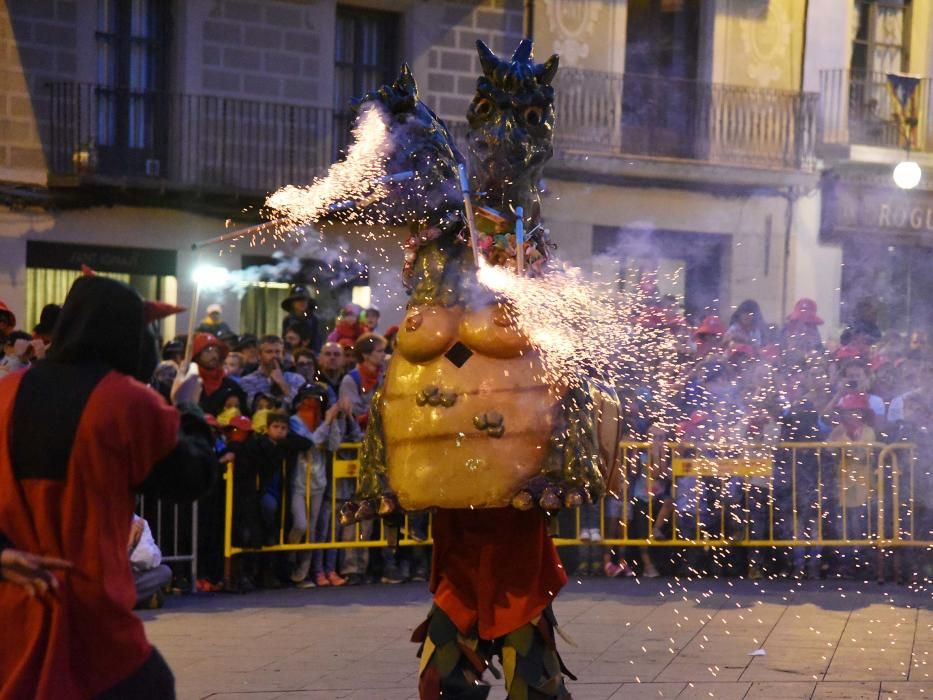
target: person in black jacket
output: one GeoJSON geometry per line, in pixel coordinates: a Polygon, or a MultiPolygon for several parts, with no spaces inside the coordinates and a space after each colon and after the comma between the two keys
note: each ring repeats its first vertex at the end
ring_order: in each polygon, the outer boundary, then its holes
{"type": "MultiPolygon", "coordinates": [[[[244,444],[239,459],[245,474],[258,476],[259,487],[256,494],[262,525],[262,544],[272,545],[284,536],[279,529],[279,510],[282,506],[285,486],[285,476],[294,465],[300,452],[306,451],[312,447],[312,442],[289,431],[289,418],[287,414],[274,412],[267,415],[265,434],[253,434],[244,444]]],[[[262,562],[260,574],[262,587],[278,587],[280,584],[267,557],[262,562]]]]}

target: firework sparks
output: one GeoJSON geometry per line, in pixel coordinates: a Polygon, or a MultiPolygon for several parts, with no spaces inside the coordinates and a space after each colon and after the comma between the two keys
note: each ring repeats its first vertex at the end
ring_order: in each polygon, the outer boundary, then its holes
{"type": "Polygon", "coordinates": [[[370,103],[362,113],[353,131],[353,139],[345,159],[332,165],[326,176],[317,180],[308,186],[289,185],[280,189],[266,199],[266,208],[272,218],[284,220],[283,225],[293,228],[317,221],[334,208],[366,201],[375,201],[384,197],[390,180],[386,175],[385,166],[391,144],[388,130],[380,107],[375,103],[370,103]]]}

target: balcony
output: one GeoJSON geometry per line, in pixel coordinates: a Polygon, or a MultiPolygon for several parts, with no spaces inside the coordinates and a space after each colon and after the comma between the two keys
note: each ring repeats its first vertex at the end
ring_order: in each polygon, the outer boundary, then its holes
{"type": "MultiPolygon", "coordinates": [[[[220,97],[167,93],[141,93],[89,84],[51,83],[51,110],[48,139],[50,184],[58,187],[83,185],[257,199],[283,185],[307,183],[327,171],[347,133],[346,115],[330,109],[220,97]]],[[[555,84],[557,119],[555,168],[583,170],[586,159],[665,161],[675,170],[683,162],[752,167],[772,171],[812,171],[816,128],[816,95],[563,68],[555,84]]],[[[449,125],[458,142],[466,134],[465,122],[449,125]]]]}
{"type": "MultiPolygon", "coordinates": [[[[904,147],[892,98],[887,86],[886,73],[840,70],[821,71],[821,142],[824,147],[865,146],[900,149],[904,147]]],[[[916,143],[911,146],[912,150],[924,152],[933,152],[933,122],[929,116],[933,107],[930,78],[924,78],[919,83],[916,94],[919,122],[916,131],[916,143]]]]}
{"type": "Polygon", "coordinates": [[[50,85],[51,99],[49,146],[50,185],[64,186],[84,184],[148,190],[154,189],[258,198],[282,185],[307,183],[324,173],[334,159],[335,116],[331,109],[209,96],[161,93],[140,93],[88,84],[56,83],[50,85]]]}
{"type": "Polygon", "coordinates": [[[555,89],[558,122],[555,139],[558,152],[685,160],[725,165],[810,171],[815,166],[816,116],[817,94],[745,87],[627,74],[619,74],[563,68],[558,74],[555,89]]]}

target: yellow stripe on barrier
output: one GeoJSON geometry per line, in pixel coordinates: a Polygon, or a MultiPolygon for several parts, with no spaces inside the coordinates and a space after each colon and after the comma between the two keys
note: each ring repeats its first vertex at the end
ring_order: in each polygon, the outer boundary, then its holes
{"type": "MultiPolygon", "coordinates": [[[[707,446],[673,443],[666,446],[670,464],[658,465],[657,451],[651,458],[652,443],[621,441],[618,460],[609,479],[621,513],[616,523],[607,520],[606,498],[597,504],[602,538],[598,544],[607,546],[746,547],[839,547],[864,545],[881,548],[932,547],[933,540],[917,532],[917,470],[916,445],[910,444],[791,442],[770,446],[755,445],[716,450],[707,446]],[[680,481],[692,477],[705,487],[710,487],[721,504],[715,516],[721,526],[718,534],[702,529],[699,516],[687,538],[678,524],[686,516],[675,509],[671,519],[675,535],[670,539],[630,537],[636,476],[644,478],[645,493],[655,494],[656,473],[666,474],[670,481],[670,500],[677,501],[680,481]],[[801,473],[803,469],[815,469],[810,486],[815,489],[815,503],[809,504],[811,522],[800,525],[801,473]],[[766,521],[759,536],[753,536],[750,525],[752,487],[768,499],[766,521]],[[727,507],[744,516],[740,539],[726,535],[727,507]],[[853,509],[865,509],[865,532],[856,537],[848,536],[853,509]],[[741,486],[741,502],[725,504],[726,485],[732,483],[741,486]],[[790,524],[776,519],[775,502],[789,496],[791,502],[781,518],[793,520],[790,524]],[[826,483],[835,483],[834,492],[828,495],[826,483]],[[806,455],[807,467],[801,466],[801,455],[806,455]],[[835,526],[826,532],[828,522],[835,526]]],[[[224,473],[226,498],[224,553],[228,573],[231,557],[244,552],[283,552],[387,546],[383,527],[376,529],[379,539],[361,541],[359,525],[355,525],[355,538],[343,541],[337,513],[342,501],[337,497],[339,481],[359,478],[361,443],[343,443],[332,458],[330,541],[286,544],[284,533],[287,492],[284,477],[281,498],[280,530],[274,546],[251,549],[233,546],[234,494],[234,464],[228,464],[224,473]]],[[[556,545],[593,544],[580,539],[581,512],[572,517],[572,537],[555,537],[556,545]]],[[[428,525],[428,540],[409,538],[407,518],[399,546],[430,545],[431,521],[428,525]]],[[[690,500],[695,514],[701,512],[701,491],[697,487],[690,500]]],[[[651,525],[655,519],[654,497],[646,503],[651,525]]],[[[305,492],[310,494],[310,471],[305,492]]],[[[310,497],[305,504],[310,512],[310,497]]]]}

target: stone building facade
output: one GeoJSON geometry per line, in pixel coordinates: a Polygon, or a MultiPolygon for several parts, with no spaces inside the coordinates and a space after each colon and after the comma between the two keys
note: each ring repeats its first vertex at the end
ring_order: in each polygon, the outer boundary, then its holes
{"type": "MultiPolygon", "coordinates": [[[[0,298],[31,320],[51,293],[42,289],[56,270],[74,270],[87,259],[166,299],[187,303],[193,267],[206,261],[237,268],[264,260],[281,246],[275,240],[195,253],[190,244],[256,221],[264,194],[284,184],[308,182],[339,155],[349,123],[345,99],[393,77],[401,60],[409,61],[426,103],[459,130],[479,72],[474,43],[480,38],[499,54],[509,54],[522,36],[524,0],[167,0],[79,2],[68,0],[0,0],[0,298]],[[134,250],[133,255],[115,255],[111,248],[134,250]]],[[[914,1],[898,14],[889,3],[786,0],[536,0],[533,26],[538,58],[560,52],[556,154],[546,173],[545,217],[563,258],[592,272],[617,275],[631,284],[652,265],[667,273],[664,291],[677,295],[695,318],[714,311],[726,317],[745,297],[758,299],[768,320],[778,324],[799,296],[815,298],[833,336],[846,322],[846,304],[857,295],[841,270],[853,242],[879,228],[844,226],[841,205],[867,186],[890,207],[926,207],[925,183],[910,196],[892,192],[888,172],[902,152],[886,135],[891,119],[885,105],[875,131],[855,128],[849,99],[867,84],[852,71],[893,67],[924,76],[933,72],[931,7],[914,1]],[[888,62],[863,66],[865,51],[888,62]]],[[[347,241],[371,257],[369,280],[359,278],[390,325],[403,302],[390,261],[358,241],[347,241]]],[[[927,247],[926,231],[912,231],[909,213],[902,227],[891,226],[901,259],[927,247]]],[[[253,297],[222,296],[234,327],[253,297]]],[[[914,152],[924,166],[929,142],[924,119],[914,152]]],[[[354,295],[350,285],[320,290],[335,303],[354,295]]]]}

